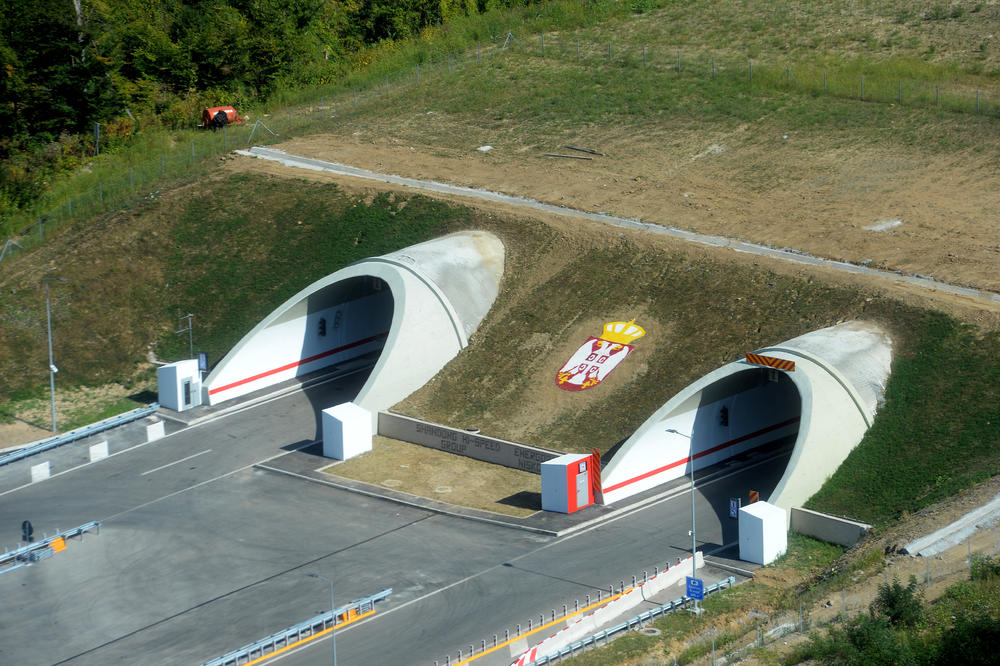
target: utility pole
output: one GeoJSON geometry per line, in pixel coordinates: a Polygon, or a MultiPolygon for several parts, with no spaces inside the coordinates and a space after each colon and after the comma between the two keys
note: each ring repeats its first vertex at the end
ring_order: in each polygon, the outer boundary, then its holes
{"type": "Polygon", "coordinates": [[[54,363],[52,336],[51,314],[51,310],[49,288],[49,283],[54,281],[63,282],[69,281],[65,278],[55,277],[49,277],[41,279],[45,286],[47,326],[48,349],[49,361],[50,386],[51,408],[51,428],[53,433],[57,433],[57,423],[55,394],[54,377],[58,370],[54,363]]]}
{"type": "Polygon", "coordinates": [[[189,314],[179,317],[179,325],[186,319],[188,324],[184,327],[174,332],[177,334],[188,332],[189,336],[189,358],[194,358],[193,345],[193,314],[189,313],[189,314]]]}

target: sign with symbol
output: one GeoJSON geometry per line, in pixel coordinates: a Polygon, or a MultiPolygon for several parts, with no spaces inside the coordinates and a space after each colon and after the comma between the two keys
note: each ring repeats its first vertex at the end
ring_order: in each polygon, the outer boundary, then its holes
{"type": "Polygon", "coordinates": [[[703,581],[700,579],[688,576],[686,579],[686,596],[691,599],[700,600],[704,600],[704,588],[703,581]]]}
{"type": "Polygon", "coordinates": [[[756,503],[759,499],[759,492],[755,490],[749,490],[749,503],[756,503]]]}
{"type": "Polygon", "coordinates": [[[738,518],[738,512],[740,508],[740,502],[739,498],[729,498],[729,516],[732,520],[738,518]]]}
{"type": "Polygon", "coordinates": [[[632,321],[626,322],[608,322],[600,338],[591,337],[582,345],[577,350],[556,374],[556,385],[565,390],[574,391],[582,390],[595,386],[605,379],[635,347],[629,343],[645,334],[645,330],[632,321]]]}

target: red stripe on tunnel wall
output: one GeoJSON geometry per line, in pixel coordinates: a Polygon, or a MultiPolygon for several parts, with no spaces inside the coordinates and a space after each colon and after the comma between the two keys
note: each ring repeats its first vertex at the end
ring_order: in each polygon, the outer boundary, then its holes
{"type": "Polygon", "coordinates": [[[258,380],[335,354],[388,336],[388,332],[378,334],[350,343],[346,345],[322,352],[313,356],[290,363],[217,388],[210,389],[208,394],[213,395],[243,385],[253,382],[258,380]]]}
{"type": "MultiPolygon", "coordinates": [[[[773,431],[800,421],[800,417],[795,417],[757,431],[723,443],[694,455],[695,459],[703,457],[753,438],[773,431]]],[[[692,457],[687,457],[650,471],[622,482],[603,488],[605,493],[613,491],[636,482],[640,481],[689,462],[692,457]]]]}

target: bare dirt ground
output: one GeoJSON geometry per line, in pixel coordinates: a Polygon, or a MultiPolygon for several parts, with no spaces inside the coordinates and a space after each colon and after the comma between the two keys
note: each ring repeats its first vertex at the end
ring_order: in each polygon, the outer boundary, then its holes
{"type": "Polygon", "coordinates": [[[322,470],[327,474],[353,479],[395,490],[448,503],[519,517],[527,516],[541,509],[540,479],[538,475],[487,463],[376,435],[371,451],[350,460],[332,465],[322,470]]]}
{"type": "MultiPolygon", "coordinates": [[[[1000,191],[990,156],[975,152],[964,155],[931,156],[897,147],[843,148],[815,136],[759,135],[770,129],[745,127],[714,137],[673,133],[658,137],[605,129],[585,138],[554,139],[551,152],[589,156],[566,149],[564,143],[594,148],[605,154],[588,161],[552,158],[515,146],[495,146],[487,153],[478,152],[474,140],[464,150],[414,143],[411,128],[380,127],[295,139],[277,147],[292,154],[339,162],[380,172],[492,190],[589,211],[601,211],[645,221],[809,252],[815,255],[930,276],[945,282],[1000,292],[1000,191]]],[[[447,119],[435,114],[420,124],[448,123],[447,119]]]]}
{"type": "MultiPolygon", "coordinates": [[[[654,137],[633,138],[608,132],[608,136],[566,142],[598,148],[605,154],[590,161],[550,158],[512,146],[480,153],[473,142],[464,152],[398,138],[393,129],[373,128],[294,139],[275,147],[291,154],[347,164],[379,172],[496,191],[588,211],[599,211],[704,233],[721,235],[885,269],[929,276],[941,281],[995,292],[1000,290],[1000,217],[989,213],[1000,208],[1000,179],[980,154],[931,158],[916,155],[868,153],[847,154],[834,148],[817,152],[795,144],[795,138],[722,136],[706,146],[703,138],[673,136],[661,143],[654,137]],[[754,166],[770,160],[768,172],[774,174],[775,151],[779,153],[777,182],[753,183],[754,166]]],[[[987,329],[998,327],[997,306],[870,278],[851,277],[853,281],[887,289],[904,298],[914,297],[987,329]]],[[[337,182],[347,189],[373,191],[394,188],[386,184],[299,170],[250,157],[233,160],[231,168],[302,178],[337,182]]],[[[572,233],[580,232],[583,222],[538,214],[537,218],[572,233]]],[[[472,203],[475,208],[498,208],[499,204],[472,203]]],[[[554,152],[573,153],[555,141],[554,152]]],[[[728,260],[742,260],[731,251],[728,260]]]]}

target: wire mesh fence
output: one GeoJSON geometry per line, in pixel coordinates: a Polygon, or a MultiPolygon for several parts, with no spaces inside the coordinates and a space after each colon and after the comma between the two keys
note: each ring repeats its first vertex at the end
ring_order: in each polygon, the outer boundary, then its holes
{"type": "Polygon", "coordinates": [[[271,112],[262,113],[256,122],[210,130],[176,132],[165,148],[131,156],[128,160],[106,161],[83,178],[72,194],[45,201],[22,213],[8,225],[23,249],[43,240],[46,234],[68,222],[119,209],[149,197],[156,198],[158,187],[171,180],[210,172],[214,159],[230,151],[250,145],[267,145],[321,130],[343,114],[376,103],[404,102],[406,94],[415,88],[436,83],[471,66],[481,65],[505,56],[559,61],[567,66],[613,68],[624,76],[684,77],[691,84],[722,82],[744,86],[746,91],[787,91],[811,96],[929,108],[1000,117],[1000,104],[995,96],[965,84],[943,84],[876,69],[835,71],[810,65],[789,65],[758,61],[705,51],[684,51],[611,38],[604,40],[564,34],[516,35],[508,31],[465,50],[445,52],[432,57],[421,54],[412,62],[383,71],[355,75],[340,83],[305,91],[293,91],[273,100],[271,112]]]}

